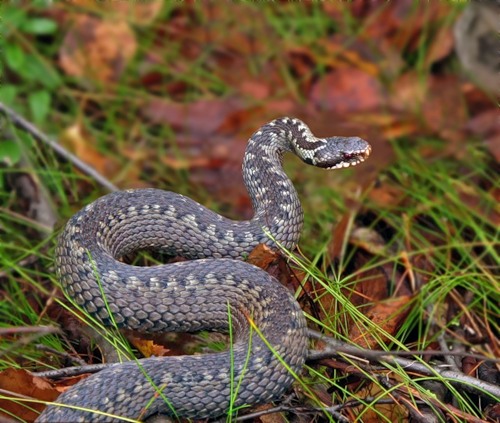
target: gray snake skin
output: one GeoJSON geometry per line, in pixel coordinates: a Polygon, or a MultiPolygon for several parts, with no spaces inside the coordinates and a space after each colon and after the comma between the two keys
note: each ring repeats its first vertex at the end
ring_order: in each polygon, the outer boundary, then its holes
{"type": "Polygon", "coordinates": [[[114,321],[118,327],[148,332],[213,330],[227,332],[231,323],[233,343],[228,352],[176,357],[153,357],[114,365],[78,383],[63,394],[38,417],[38,422],[119,421],[119,417],[142,419],[159,412],[174,416],[201,419],[221,416],[244,406],[269,402],[280,397],[288,388],[304,364],[308,343],[305,318],[292,294],[265,271],[242,261],[260,242],[274,248],[294,249],[300,236],[303,222],[303,213],[296,191],[281,167],[283,152],[292,151],[306,163],[327,169],[346,167],[362,162],[370,153],[370,144],[359,138],[316,138],[304,123],[297,119],[284,118],[273,121],[260,128],[249,140],[243,163],[243,176],[256,214],[250,221],[233,221],[214,213],[189,198],[175,193],[154,189],[127,190],[106,195],[84,208],[70,219],[59,239],[56,254],[57,275],[65,292],[89,313],[108,326],[114,321]],[[132,266],[117,260],[127,254],[142,250],[157,250],[195,260],[149,267],[132,266]]]}

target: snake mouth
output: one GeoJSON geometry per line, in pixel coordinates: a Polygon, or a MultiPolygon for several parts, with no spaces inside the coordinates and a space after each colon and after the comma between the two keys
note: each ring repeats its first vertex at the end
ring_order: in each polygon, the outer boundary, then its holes
{"type": "Polygon", "coordinates": [[[371,147],[372,146],[368,145],[367,146],[364,150],[360,150],[356,152],[352,153],[350,153],[348,159],[343,162],[348,162],[348,166],[356,165],[363,162],[368,158],[371,153],[371,147]]]}
{"type": "Polygon", "coordinates": [[[358,150],[347,152],[343,151],[341,157],[336,159],[334,164],[329,163],[325,166],[321,166],[320,162],[316,166],[329,170],[344,168],[355,166],[365,161],[370,155],[372,150],[371,146],[368,143],[365,148],[358,150]]]}

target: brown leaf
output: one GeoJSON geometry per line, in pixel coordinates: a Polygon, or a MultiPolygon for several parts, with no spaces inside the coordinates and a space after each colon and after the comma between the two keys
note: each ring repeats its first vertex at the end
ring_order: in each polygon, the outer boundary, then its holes
{"type": "Polygon", "coordinates": [[[335,114],[343,115],[351,113],[374,110],[380,107],[384,104],[384,94],[379,79],[367,73],[357,69],[347,68],[342,68],[330,73],[316,83],[312,89],[310,99],[317,109],[328,111],[335,114]]]}
{"type": "Polygon", "coordinates": [[[351,229],[353,222],[354,217],[354,213],[350,212],[344,214],[338,223],[334,226],[332,234],[332,238],[327,247],[327,255],[329,263],[327,265],[343,258],[341,255],[343,252],[343,248],[347,240],[348,236],[347,232],[351,229]]]}
{"type": "Polygon", "coordinates": [[[203,26],[197,25],[192,28],[190,36],[197,39],[203,45],[212,44],[210,45],[219,46],[223,49],[237,56],[241,56],[246,58],[251,55],[255,56],[266,48],[266,44],[257,40],[262,40],[269,39],[270,33],[267,22],[259,9],[234,2],[226,2],[223,7],[215,3],[206,2],[202,2],[198,9],[198,13],[202,14],[206,22],[224,22],[224,25],[213,25],[203,26]],[[238,17],[238,19],[227,19],[227,16],[231,16],[238,17]]]}
{"type": "Polygon", "coordinates": [[[62,69],[69,75],[77,78],[88,84],[96,81],[104,85],[110,82],[116,82],[120,77],[130,59],[134,56],[137,47],[134,33],[129,27],[127,23],[122,21],[105,21],[86,15],[77,15],[71,27],[65,36],[61,46],[59,59],[62,69]]]}
{"type": "Polygon", "coordinates": [[[443,59],[448,56],[453,52],[454,40],[451,24],[447,26],[441,26],[438,30],[438,32],[433,39],[433,42],[431,43],[426,55],[425,62],[426,67],[429,67],[433,64],[443,59]]]}
{"type": "MultiPolygon", "coordinates": [[[[395,401],[389,404],[379,403],[372,404],[368,407],[363,408],[362,419],[363,423],[380,423],[381,421],[404,422],[408,422],[408,412],[407,408],[395,401]]],[[[368,383],[366,382],[361,385],[361,389],[357,389],[355,397],[350,398],[346,398],[346,402],[352,400],[356,401],[360,398],[373,398],[384,397],[387,395],[383,387],[376,383],[368,383]]],[[[359,412],[354,408],[348,407],[345,411],[347,414],[349,421],[359,421],[359,412]]]]}
{"type": "Polygon", "coordinates": [[[462,140],[464,136],[464,124],[467,120],[467,111],[464,97],[462,93],[460,80],[457,77],[450,75],[444,76],[430,76],[428,82],[428,91],[425,104],[422,110],[425,121],[432,130],[443,138],[447,140],[456,142],[462,140]]]}
{"type": "Polygon", "coordinates": [[[255,99],[262,100],[266,99],[270,96],[270,92],[271,88],[268,84],[264,83],[260,78],[256,78],[252,79],[248,78],[243,79],[239,88],[241,93],[251,97],[255,99]]]}
{"type": "Polygon", "coordinates": [[[466,126],[467,129],[470,133],[483,139],[486,146],[495,160],[500,163],[500,120],[498,116],[498,108],[494,107],[477,114],[477,115],[470,119],[466,126]]]}
{"type": "MultiPolygon", "coordinates": [[[[381,328],[389,335],[395,335],[397,331],[406,318],[410,310],[409,306],[411,298],[410,296],[399,296],[401,297],[391,298],[378,302],[368,310],[364,312],[365,316],[374,324],[381,328]]],[[[373,328],[360,321],[357,321],[352,323],[348,333],[351,340],[362,348],[375,349],[379,346],[379,339],[383,342],[389,341],[389,338],[384,335],[380,334],[378,327],[373,328]],[[372,332],[376,332],[377,336],[373,336],[372,332]]]]}
{"type": "Polygon", "coordinates": [[[419,113],[425,101],[427,93],[426,85],[422,81],[418,74],[414,71],[409,71],[398,78],[393,84],[391,92],[390,101],[391,108],[397,111],[403,111],[409,113],[419,113]]]}
{"type": "Polygon", "coordinates": [[[59,396],[60,392],[50,383],[45,379],[34,376],[28,371],[20,369],[8,369],[0,372],[0,389],[18,394],[20,396],[11,395],[14,400],[0,399],[0,415],[9,416],[8,413],[26,421],[34,421],[38,414],[45,408],[44,404],[32,402],[24,402],[21,398],[27,397],[43,401],[53,401],[59,396]]]}
{"type": "Polygon", "coordinates": [[[87,163],[103,175],[111,177],[115,175],[119,168],[119,164],[113,157],[108,154],[106,155],[97,150],[94,145],[95,143],[90,134],[86,133],[80,123],[76,123],[66,128],[61,134],[60,139],[61,143],[74,153],[78,158],[87,163]]]}
{"type": "Polygon", "coordinates": [[[368,252],[371,254],[376,255],[384,256],[386,253],[386,244],[384,240],[380,234],[372,228],[364,227],[359,227],[354,229],[351,233],[350,240],[351,244],[368,252]]]}
{"type": "MultiPolygon", "coordinates": [[[[258,419],[261,423],[286,423],[288,420],[284,418],[284,414],[277,412],[273,413],[260,415],[258,419]]],[[[272,404],[266,404],[259,406],[255,407],[254,412],[266,411],[267,410],[274,407],[274,405],[272,404]]]]}
{"type": "Polygon", "coordinates": [[[169,355],[170,350],[161,345],[157,344],[152,340],[145,339],[131,335],[129,335],[128,340],[140,351],[143,356],[147,358],[153,356],[164,356],[169,355]]]}
{"type": "MultiPolygon", "coordinates": [[[[390,295],[389,290],[389,285],[388,274],[392,274],[382,267],[376,267],[374,268],[368,268],[357,275],[355,284],[354,285],[344,289],[344,293],[349,299],[352,304],[357,307],[367,304],[375,303],[384,300],[390,295]]],[[[357,257],[356,261],[358,266],[362,269],[364,263],[368,261],[371,255],[361,252],[357,257]]]]}
{"type": "Polygon", "coordinates": [[[485,140],[485,144],[488,149],[493,157],[496,161],[498,164],[500,161],[500,134],[499,134],[489,137],[485,140]]]}
{"type": "Polygon", "coordinates": [[[469,120],[466,127],[469,132],[477,136],[484,137],[491,135],[500,134],[500,121],[499,117],[498,108],[495,106],[491,108],[481,112],[477,114],[469,120]]]}
{"type": "Polygon", "coordinates": [[[452,148],[456,146],[456,142],[464,139],[464,124],[467,120],[467,113],[465,97],[462,93],[462,87],[459,79],[452,75],[429,75],[426,80],[422,80],[415,72],[409,72],[397,80],[393,86],[391,98],[391,107],[396,110],[411,114],[414,121],[419,123],[423,120],[425,124],[424,129],[438,135],[446,140],[454,142],[452,148]]]}
{"type": "Polygon", "coordinates": [[[125,2],[121,1],[105,2],[90,2],[87,0],[72,0],[71,4],[87,11],[91,11],[96,12],[102,16],[110,17],[124,21],[129,21],[139,25],[146,25],[152,22],[162,9],[163,5],[163,0],[158,0],[143,2],[125,2]]]}
{"type": "Polygon", "coordinates": [[[401,0],[394,2],[362,2],[363,8],[358,16],[362,16],[366,18],[364,22],[363,34],[370,40],[378,42],[382,39],[386,39],[399,51],[414,51],[420,47],[421,34],[429,24],[429,17],[437,21],[440,17],[444,17],[450,14],[450,6],[443,2],[426,2],[416,3],[410,0],[401,0]]]}
{"type": "Polygon", "coordinates": [[[247,260],[249,263],[261,268],[277,279],[281,284],[288,288],[293,292],[299,288],[303,280],[305,280],[305,273],[298,269],[292,269],[287,260],[282,255],[263,244],[259,244],[250,254],[247,260]]]}
{"type": "Polygon", "coordinates": [[[178,157],[162,156],[160,159],[162,163],[169,167],[167,168],[178,170],[184,169],[203,168],[210,168],[214,167],[213,162],[209,157],[196,157],[189,159],[185,157],[178,157]]]}
{"type": "Polygon", "coordinates": [[[369,199],[383,209],[389,209],[400,205],[406,196],[406,194],[402,188],[396,185],[393,185],[388,182],[386,182],[378,186],[375,187],[369,191],[369,199]]]}
{"type": "Polygon", "coordinates": [[[164,100],[155,99],[146,104],[141,110],[142,115],[152,123],[171,125],[174,130],[186,132],[191,135],[213,135],[223,124],[230,115],[243,108],[241,100],[234,98],[225,98],[221,99],[200,100],[196,102],[188,103],[177,103],[164,100]]]}
{"type": "Polygon", "coordinates": [[[280,255],[264,244],[258,244],[252,251],[249,255],[247,259],[248,263],[252,264],[264,270],[268,270],[271,265],[275,263],[280,259],[280,255]]]}

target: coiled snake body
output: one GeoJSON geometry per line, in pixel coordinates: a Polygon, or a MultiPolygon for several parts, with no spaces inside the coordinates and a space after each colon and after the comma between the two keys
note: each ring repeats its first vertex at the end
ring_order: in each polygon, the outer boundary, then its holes
{"type": "Polygon", "coordinates": [[[227,331],[231,323],[233,344],[229,351],[211,354],[176,357],[154,357],[112,366],[80,382],[59,397],[56,405],[49,405],[37,421],[114,421],[110,415],[141,419],[158,412],[199,419],[220,416],[245,405],[268,402],[282,395],[304,363],[307,350],[306,322],[298,304],[290,293],[266,272],[241,260],[259,243],[291,249],[297,244],[303,223],[302,209],[296,191],[281,167],[283,152],[292,151],[308,164],[328,169],[354,165],[364,160],[370,152],[370,145],[360,138],[335,137],[322,139],[314,137],[307,126],[297,119],[283,118],[264,125],[249,140],[243,163],[244,180],[256,214],[250,221],[233,221],[216,214],[190,199],[179,194],[153,189],[128,190],[107,195],[87,206],[70,219],[60,237],[56,251],[57,275],[65,292],[90,313],[108,325],[113,321],[120,327],[150,332],[215,330],[227,331]],[[197,260],[150,267],[137,267],[120,262],[118,258],[138,250],[159,250],[197,260]]]}

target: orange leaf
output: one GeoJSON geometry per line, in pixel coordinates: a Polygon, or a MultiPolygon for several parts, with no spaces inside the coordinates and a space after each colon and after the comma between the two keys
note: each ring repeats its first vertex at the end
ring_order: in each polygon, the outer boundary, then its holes
{"type": "Polygon", "coordinates": [[[79,158],[90,165],[99,172],[104,175],[109,177],[115,175],[119,167],[117,161],[112,157],[104,155],[95,148],[93,139],[87,134],[79,123],[76,123],[64,130],[60,137],[61,143],[66,146],[79,158]]]}
{"type": "Polygon", "coordinates": [[[269,269],[270,265],[276,262],[280,257],[280,255],[264,244],[258,244],[252,251],[248,257],[248,262],[260,268],[265,270],[269,269]]]}
{"type": "Polygon", "coordinates": [[[86,82],[97,81],[104,84],[117,81],[120,77],[128,62],[135,53],[137,46],[134,34],[126,22],[118,21],[103,21],[97,18],[85,15],[79,15],[75,19],[71,28],[64,38],[60,52],[60,64],[62,68],[68,75],[76,77],[86,82]]]}
{"type": "Polygon", "coordinates": [[[129,335],[128,339],[129,339],[132,344],[139,350],[144,357],[159,356],[166,356],[169,350],[162,346],[154,343],[154,341],[141,338],[129,335]]]}

